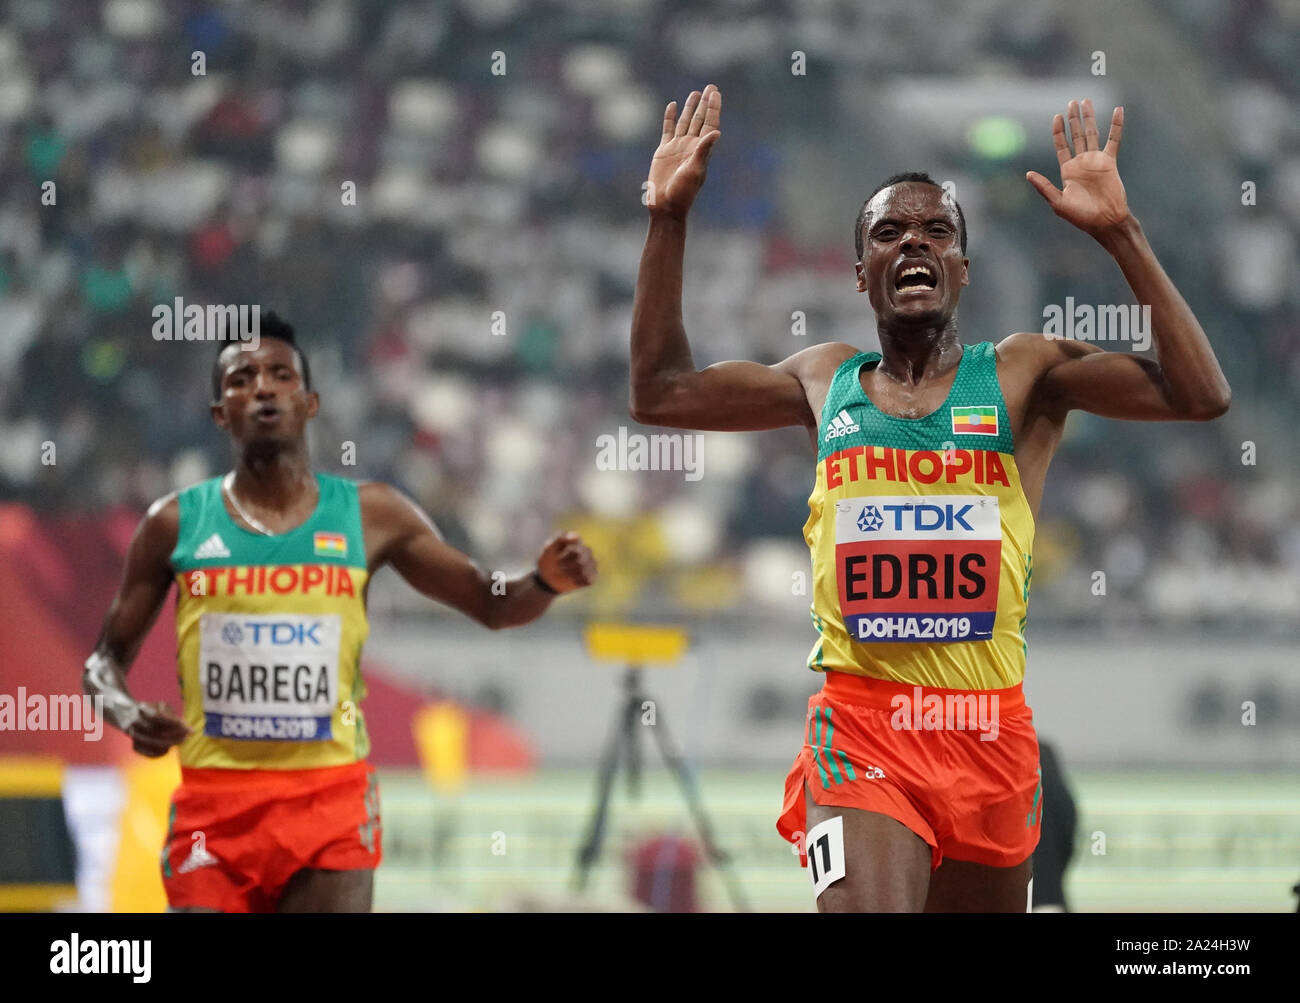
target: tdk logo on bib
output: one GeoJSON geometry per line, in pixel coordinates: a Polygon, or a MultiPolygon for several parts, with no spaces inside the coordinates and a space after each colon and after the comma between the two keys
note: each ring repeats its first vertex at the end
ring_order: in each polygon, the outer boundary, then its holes
{"type": "Polygon", "coordinates": [[[972,502],[960,506],[951,504],[940,505],[921,503],[883,505],[865,505],[857,522],[858,527],[865,532],[879,530],[888,521],[894,530],[910,529],[919,533],[929,531],[959,528],[973,533],[974,527],[967,520],[967,516],[975,506],[972,502]]]}
{"type": "Polygon", "coordinates": [[[322,642],[319,633],[320,625],[319,620],[308,624],[281,622],[263,623],[249,620],[246,624],[235,622],[224,625],[222,629],[222,639],[231,644],[239,644],[246,638],[244,627],[247,627],[252,644],[287,645],[309,645],[320,646],[322,642]]]}
{"type": "Polygon", "coordinates": [[[199,681],[204,705],[206,735],[228,739],[322,741],[331,738],[331,719],[338,697],[338,670],[341,624],[338,614],[312,616],[288,614],[264,615],[204,613],[200,619],[199,681]]]}
{"type": "Polygon", "coordinates": [[[836,573],[842,616],[851,638],[860,643],[883,641],[966,641],[991,639],[997,607],[1001,546],[1001,525],[997,497],[980,495],[877,496],[843,502],[836,505],[836,573]]]}
{"type": "Polygon", "coordinates": [[[857,521],[858,528],[865,532],[872,532],[880,529],[884,522],[883,518],[878,508],[874,505],[869,505],[864,507],[857,521]]]}

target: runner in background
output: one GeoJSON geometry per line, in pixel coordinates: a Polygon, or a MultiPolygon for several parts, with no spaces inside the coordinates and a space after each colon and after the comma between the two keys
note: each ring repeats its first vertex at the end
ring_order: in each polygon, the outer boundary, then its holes
{"type": "Polygon", "coordinates": [[[104,696],[107,715],[142,755],[157,757],[179,744],[183,780],[173,797],[162,868],[169,904],[177,911],[369,911],[381,848],[379,798],[364,714],[360,656],[368,631],[365,595],[376,570],[390,564],[413,588],[493,629],[523,625],[543,615],[558,595],[592,584],[597,569],[590,550],[571,532],[547,541],[533,570],[498,582],[448,544],[421,508],[386,483],[352,481],[311,471],[304,430],[321,405],[291,326],[272,313],[261,319],[258,348],[227,343],[214,363],[212,418],[231,437],[236,459],[233,471],[156,500],[132,540],[122,582],[85,669],[84,689],[104,696]],[[126,674],[173,584],[177,586],[178,671],[184,708],[179,717],[163,704],[137,702],[128,693],[126,674]]]}

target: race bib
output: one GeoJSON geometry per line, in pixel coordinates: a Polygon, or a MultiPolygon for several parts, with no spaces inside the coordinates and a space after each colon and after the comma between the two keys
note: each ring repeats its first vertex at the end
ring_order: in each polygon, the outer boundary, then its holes
{"type": "Polygon", "coordinates": [[[203,698],[206,735],[239,740],[328,741],[331,737],[331,721],[339,690],[338,670],[341,624],[338,614],[320,615],[272,614],[266,615],[204,613],[200,619],[199,685],[203,698]]]}
{"type": "Polygon", "coordinates": [[[997,610],[1001,549],[1001,528],[998,498],[984,495],[870,496],[837,502],[835,520],[835,559],[841,613],[850,637],[861,643],[884,641],[960,642],[991,639],[997,610]]]}

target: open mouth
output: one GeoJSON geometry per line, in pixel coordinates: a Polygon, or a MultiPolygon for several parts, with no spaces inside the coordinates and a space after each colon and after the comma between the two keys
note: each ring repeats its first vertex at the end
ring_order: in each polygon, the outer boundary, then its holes
{"type": "Polygon", "coordinates": [[[279,420],[280,414],[279,409],[273,406],[262,406],[255,413],[256,419],[260,422],[271,423],[279,420]]]}
{"type": "Polygon", "coordinates": [[[933,289],[937,287],[938,274],[936,269],[928,263],[919,261],[911,263],[904,262],[898,269],[895,276],[895,287],[897,291],[904,292],[914,290],[933,289]]]}

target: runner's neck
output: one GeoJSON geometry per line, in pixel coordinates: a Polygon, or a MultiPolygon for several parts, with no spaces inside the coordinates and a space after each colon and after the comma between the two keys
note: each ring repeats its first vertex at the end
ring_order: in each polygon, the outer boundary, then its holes
{"type": "Polygon", "coordinates": [[[941,378],[959,364],[963,351],[954,322],[941,329],[930,329],[900,333],[880,331],[882,360],[876,368],[881,375],[906,386],[915,386],[941,378]]]}
{"type": "Polygon", "coordinates": [[[286,514],[300,506],[305,496],[311,496],[313,505],[318,488],[306,456],[302,454],[281,452],[268,459],[243,457],[235,467],[233,480],[230,487],[242,504],[255,506],[260,510],[286,514]]]}

